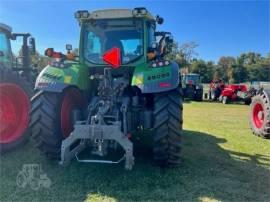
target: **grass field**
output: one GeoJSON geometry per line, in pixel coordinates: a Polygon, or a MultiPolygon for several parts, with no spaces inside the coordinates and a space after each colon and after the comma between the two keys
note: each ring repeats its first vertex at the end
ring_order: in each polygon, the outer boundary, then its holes
{"type": "Polygon", "coordinates": [[[130,172],[124,170],[122,165],[110,165],[80,164],[74,161],[67,167],[59,167],[56,162],[51,162],[40,156],[38,151],[29,143],[16,151],[1,157],[0,196],[0,201],[86,201],[143,201],[147,200],[158,201],[270,201],[270,140],[261,139],[251,134],[248,123],[248,107],[243,105],[223,105],[219,103],[196,103],[192,102],[184,104],[184,127],[182,159],[182,165],[178,168],[164,170],[154,166],[150,160],[149,154],[137,156],[134,169],[130,172]],[[52,184],[48,189],[42,188],[34,192],[30,187],[20,188],[16,185],[16,177],[23,165],[31,163],[41,164],[43,170],[51,180],[52,184]]]}

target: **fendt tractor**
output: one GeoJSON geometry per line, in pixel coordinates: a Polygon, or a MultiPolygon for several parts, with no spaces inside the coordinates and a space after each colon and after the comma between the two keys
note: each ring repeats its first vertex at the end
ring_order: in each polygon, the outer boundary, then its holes
{"type": "Polygon", "coordinates": [[[181,142],[182,124],[182,95],[179,78],[179,68],[176,62],[166,60],[166,54],[170,52],[173,42],[170,32],[155,31],[157,24],[162,24],[163,18],[158,16],[154,18],[145,8],[136,8],[132,10],[122,9],[99,10],[91,13],[87,11],[78,11],[74,14],[81,28],[79,50],[79,56],[71,56],[71,46],[67,45],[68,55],[53,51],[53,47],[46,50],[46,55],[56,59],[39,74],[34,88],[40,91],[32,98],[31,123],[32,137],[39,149],[49,158],[59,159],[62,165],[68,164],[74,157],[80,162],[111,163],[118,163],[125,160],[125,169],[131,169],[134,164],[133,145],[138,136],[148,133],[152,138],[153,156],[156,163],[161,166],[175,165],[179,163],[181,142]],[[119,160],[114,160],[108,156],[117,148],[122,148],[123,156],[119,156],[119,160]]]}
{"type": "Polygon", "coordinates": [[[200,75],[198,74],[193,73],[189,73],[187,74],[182,74],[182,90],[183,88],[184,98],[186,98],[191,99],[197,101],[202,101],[203,99],[203,85],[201,84],[200,75]]]}
{"type": "Polygon", "coordinates": [[[30,119],[28,113],[30,109],[30,98],[33,94],[34,80],[32,69],[30,63],[30,54],[35,53],[35,41],[29,33],[12,33],[12,29],[7,25],[0,23],[0,153],[6,152],[15,148],[27,139],[27,132],[28,124],[30,119]],[[21,57],[14,59],[11,49],[11,40],[15,40],[19,37],[22,37],[23,43],[21,50],[21,57]]]}

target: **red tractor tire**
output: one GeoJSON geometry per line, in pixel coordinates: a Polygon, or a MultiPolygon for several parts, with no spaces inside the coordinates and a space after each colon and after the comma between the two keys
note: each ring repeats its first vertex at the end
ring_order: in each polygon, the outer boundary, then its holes
{"type": "Polygon", "coordinates": [[[270,91],[264,90],[252,98],[250,114],[250,125],[252,130],[255,135],[265,138],[270,139],[270,91]]]}
{"type": "Polygon", "coordinates": [[[4,153],[8,151],[12,150],[16,148],[27,140],[29,135],[28,125],[29,123],[30,97],[33,95],[33,89],[31,83],[28,82],[25,77],[21,76],[16,72],[0,64],[0,153],[4,153]]]}
{"type": "Polygon", "coordinates": [[[38,149],[49,158],[54,159],[60,159],[61,146],[62,140],[69,136],[73,129],[73,124],[71,116],[72,110],[77,109],[82,109],[84,102],[83,96],[79,90],[75,88],[68,88],[61,93],[45,92],[38,92],[31,100],[32,104],[31,113],[30,111],[31,119],[30,126],[32,133],[32,139],[38,149]]]}

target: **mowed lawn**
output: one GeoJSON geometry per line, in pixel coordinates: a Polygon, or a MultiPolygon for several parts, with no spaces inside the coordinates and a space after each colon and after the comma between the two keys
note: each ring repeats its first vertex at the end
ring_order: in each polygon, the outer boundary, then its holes
{"type": "Polygon", "coordinates": [[[74,161],[67,167],[58,166],[56,162],[48,161],[29,143],[14,152],[1,157],[0,167],[1,171],[0,182],[0,201],[101,201],[204,201],[270,201],[270,140],[261,139],[251,134],[248,123],[248,106],[240,105],[223,105],[219,103],[198,103],[193,102],[184,104],[184,126],[182,160],[182,164],[179,168],[161,169],[153,165],[149,153],[138,154],[133,171],[125,171],[122,165],[113,165],[81,164],[74,161]],[[43,170],[51,180],[52,184],[49,189],[43,188],[33,191],[30,187],[20,188],[16,185],[16,178],[23,165],[35,163],[41,164],[43,170]]]}

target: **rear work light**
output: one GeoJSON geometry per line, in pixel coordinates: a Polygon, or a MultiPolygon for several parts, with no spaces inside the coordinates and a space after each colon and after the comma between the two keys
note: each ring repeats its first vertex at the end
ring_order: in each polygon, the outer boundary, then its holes
{"type": "Polygon", "coordinates": [[[154,68],[159,67],[167,66],[171,63],[170,62],[166,60],[167,61],[158,61],[152,62],[150,66],[154,68]]]}

